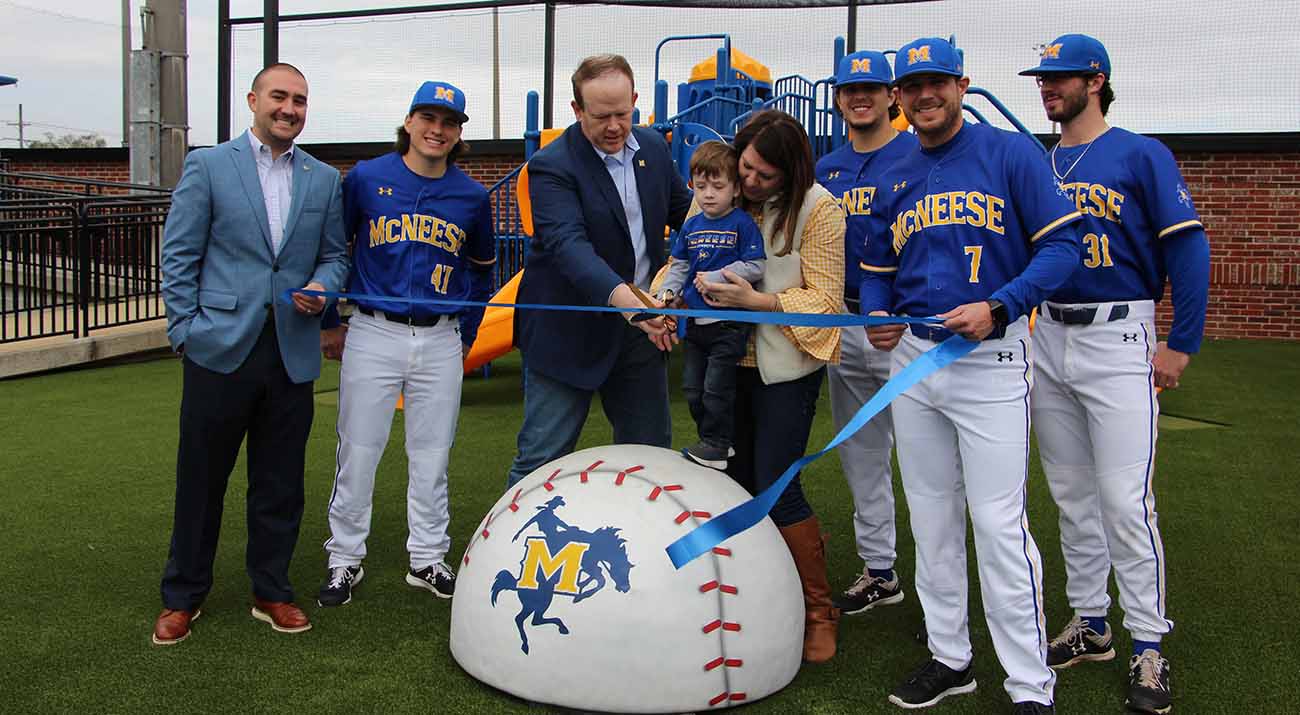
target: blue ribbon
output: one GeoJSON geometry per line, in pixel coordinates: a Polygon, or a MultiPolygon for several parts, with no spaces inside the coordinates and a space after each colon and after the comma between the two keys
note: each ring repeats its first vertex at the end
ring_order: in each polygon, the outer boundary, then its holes
{"type": "MultiPolygon", "coordinates": [[[[654,314],[730,321],[821,328],[892,325],[897,324],[942,324],[943,320],[936,317],[880,316],[865,316],[853,314],[828,314],[767,312],[740,310],[646,308],[654,314]]],[[[291,303],[293,294],[297,293],[328,298],[425,305],[436,305],[460,307],[494,307],[575,312],[622,313],[636,312],[628,309],[604,306],[588,306],[485,302],[386,296],[382,295],[298,289],[286,289],[281,296],[281,301],[291,303]]]]}
{"type": "Polygon", "coordinates": [[[955,335],[917,358],[883,385],[877,393],[868,401],[825,447],[794,462],[778,480],[758,495],[699,526],[669,545],[666,550],[674,566],[678,569],[732,536],[747,530],[765,518],[787,486],[803,467],[818,459],[853,435],[898,396],[917,383],[973,350],[980,343],[955,335]]]}
{"type": "MultiPolygon", "coordinates": [[[[750,528],[766,517],[790,481],[807,465],[823,456],[853,435],[897,397],[914,385],[973,350],[980,343],[955,335],[920,356],[887,382],[854,416],[825,447],[794,462],[779,479],[760,494],[699,526],[668,546],[666,552],[677,570],[729,538],[750,528]]],[[[656,308],[649,311],[657,314],[752,323],[822,328],[911,324],[935,325],[945,322],[938,317],[874,316],[843,314],[782,313],[738,310],[693,310],[656,308]]],[[[412,304],[463,307],[493,307],[579,312],[628,313],[627,309],[601,306],[501,303],[402,297],[300,289],[287,289],[280,296],[285,303],[291,303],[293,293],[333,298],[412,304]]]]}

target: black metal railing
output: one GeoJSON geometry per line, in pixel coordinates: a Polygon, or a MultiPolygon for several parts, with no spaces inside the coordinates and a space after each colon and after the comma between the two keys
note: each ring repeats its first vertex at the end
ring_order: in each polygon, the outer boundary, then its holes
{"type": "MultiPolygon", "coordinates": [[[[0,343],[64,335],[84,337],[93,330],[157,319],[166,316],[161,294],[161,251],[163,227],[170,204],[170,192],[152,187],[38,174],[0,171],[0,343]]],[[[490,193],[498,259],[493,282],[494,293],[524,267],[528,238],[522,228],[515,189],[518,167],[491,187],[490,193]]]]}
{"type": "Polygon", "coordinates": [[[170,203],[170,192],[152,187],[53,176],[0,171],[0,343],[63,335],[84,337],[93,330],[163,318],[165,313],[161,296],[161,250],[163,226],[170,203]]]}
{"type": "Polygon", "coordinates": [[[493,292],[497,291],[525,266],[529,238],[523,229],[516,192],[517,180],[523,165],[513,170],[489,188],[489,195],[497,247],[497,262],[494,275],[493,292]]]}

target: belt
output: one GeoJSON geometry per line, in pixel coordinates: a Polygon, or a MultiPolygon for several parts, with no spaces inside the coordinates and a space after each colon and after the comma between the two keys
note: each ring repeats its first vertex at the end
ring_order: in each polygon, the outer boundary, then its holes
{"type": "Polygon", "coordinates": [[[857,298],[853,298],[845,297],[844,302],[851,313],[856,314],[860,313],[860,300],[857,298]]]}
{"type": "MultiPolygon", "coordinates": [[[[1098,307],[1057,307],[1050,304],[1046,304],[1048,312],[1052,319],[1065,325],[1092,325],[1097,317],[1098,307]]],[[[1124,319],[1129,315],[1129,306],[1125,304],[1117,304],[1112,306],[1108,317],[1105,322],[1111,322],[1124,319]]]]}
{"type": "Polygon", "coordinates": [[[358,307],[358,311],[365,315],[383,319],[392,322],[415,327],[429,327],[436,326],[442,318],[447,317],[447,314],[437,314],[430,316],[419,316],[403,315],[388,313],[381,311],[376,311],[363,307],[358,307]]]}
{"type": "MultiPolygon", "coordinates": [[[[922,324],[910,324],[911,333],[918,337],[935,342],[942,342],[955,334],[951,330],[937,326],[922,324]]],[[[992,340],[1004,338],[1006,333],[1006,326],[995,326],[992,332],[982,340],[992,340]]]]}

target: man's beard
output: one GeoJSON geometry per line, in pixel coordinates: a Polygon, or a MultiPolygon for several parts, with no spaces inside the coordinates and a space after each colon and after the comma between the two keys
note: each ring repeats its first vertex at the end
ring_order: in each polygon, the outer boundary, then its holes
{"type": "Polygon", "coordinates": [[[1086,93],[1077,93],[1073,94],[1059,94],[1061,105],[1060,111],[1048,113],[1048,120],[1059,123],[1068,123],[1081,114],[1087,108],[1088,98],[1086,93]]]}

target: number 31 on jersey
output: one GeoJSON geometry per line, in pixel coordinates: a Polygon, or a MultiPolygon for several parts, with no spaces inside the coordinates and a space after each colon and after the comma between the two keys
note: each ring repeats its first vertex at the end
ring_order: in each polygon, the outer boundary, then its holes
{"type": "Polygon", "coordinates": [[[1114,266],[1109,250],[1109,240],[1106,234],[1098,235],[1094,233],[1088,233],[1083,238],[1084,246],[1086,254],[1083,260],[1083,265],[1087,268],[1092,269],[1100,266],[1109,267],[1114,266]]]}

